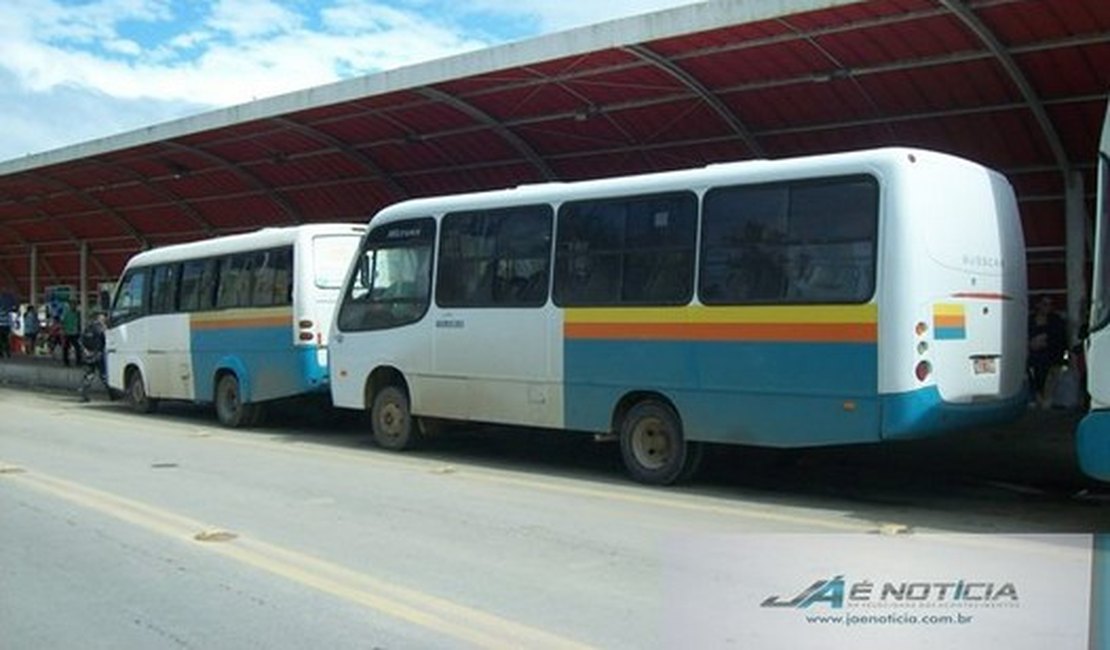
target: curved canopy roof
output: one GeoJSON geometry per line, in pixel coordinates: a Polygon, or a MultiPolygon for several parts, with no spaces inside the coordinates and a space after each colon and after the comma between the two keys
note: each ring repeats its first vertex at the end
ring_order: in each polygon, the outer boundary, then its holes
{"type": "Polygon", "coordinates": [[[597,25],[267,99],[0,164],[0,289],[27,295],[31,245],[37,245],[38,283],[77,284],[80,241],[89,242],[91,279],[113,280],[131,254],[145,248],[266,226],[325,221],[363,221],[386,204],[409,197],[686,167],[757,157],[778,157],[887,145],[921,146],[966,156],[1007,173],[1019,193],[1030,260],[1031,289],[1064,289],[1065,181],[1075,171],[1086,177],[1087,198],[1095,191],[1093,172],[1110,71],[1110,3],[1105,0],[777,0],[720,0],[597,25]]]}

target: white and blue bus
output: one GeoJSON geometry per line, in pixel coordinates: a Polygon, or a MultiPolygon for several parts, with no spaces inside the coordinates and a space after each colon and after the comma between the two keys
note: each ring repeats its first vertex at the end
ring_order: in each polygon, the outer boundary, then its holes
{"type": "Polygon", "coordinates": [[[218,420],[231,428],[258,423],[265,401],[327,391],[327,337],[343,278],[366,227],[352,224],[317,224],[262,230],[144,251],[129,259],[114,294],[106,340],[108,382],[111,389],[122,391],[133,409],[150,413],[162,398],[215,404],[218,420]]]}
{"type": "Polygon", "coordinates": [[[1023,237],[1013,190],[1003,176],[972,162],[930,151],[893,148],[791,159],[720,164],[698,169],[405,201],[376,214],[347,278],[332,334],[332,395],[335,406],[370,410],[374,438],[384,448],[403,449],[421,434],[424,421],[461,420],[579,431],[618,438],[626,467],[636,480],[665,485],[693,474],[706,442],[798,447],[904,439],[1015,416],[1025,407],[1025,331],[1027,304],[1023,237]]]}
{"type": "Polygon", "coordinates": [[[1089,329],[1086,346],[1087,387],[1091,402],[1090,411],[1081,422],[1077,434],[1077,448],[1080,465],[1086,474],[1104,481],[1110,481],[1110,106],[1108,106],[1101,135],[1098,164],[1098,185],[1095,216],[1096,220],[1093,252],[1092,295],[1090,305],[1089,329]]]}

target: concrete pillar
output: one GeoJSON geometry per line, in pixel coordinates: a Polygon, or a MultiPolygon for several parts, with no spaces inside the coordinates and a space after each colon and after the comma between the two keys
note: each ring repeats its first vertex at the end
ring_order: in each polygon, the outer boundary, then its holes
{"type": "Polygon", "coordinates": [[[88,243],[83,240],[80,244],[79,267],[79,295],[80,307],[79,311],[80,317],[80,331],[83,331],[87,323],[88,305],[88,243]]]}
{"type": "Polygon", "coordinates": [[[30,255],[29,293],[28,302],[39,306],[38,287],[38,277],[37,273],[38,267],[38,249],[36,244],[31,244],[30,255]]]}
{"type": "Polygon", "coordinates": [[[1085,274],[1086,270],[1088,231],[1088,222],[1084,204],[1084,181],[1081,173],[1072,171],[1067,176],[1065,207],[1066,231],[1067,324],[1069,344],[1075,345],[1079,326],[1086,320],[1088,297],[1085,274]]]}

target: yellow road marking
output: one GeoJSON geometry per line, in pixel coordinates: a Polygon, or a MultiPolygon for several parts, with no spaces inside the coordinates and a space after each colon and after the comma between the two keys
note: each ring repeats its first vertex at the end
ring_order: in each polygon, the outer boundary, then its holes
{"type": "Polygon", "coordinates": [[[573,649],[590,647],[576,641],[413,589],[405,587],[305,554],[241,535],[226,542],[194,541],[199,532],[219,529],[196,520],[138,501],[30,470],[19,473],[4,474],[4,478],[158,534],[172,538],[317,590],[475,646],[485,648],[532,648],[573,649]]]}
{"type": "MultiPolygon", "coordinates": [[[[748,518],[853,532],[871,532],[879,527],[880,523],[815,517],[781,511],[782,506],[753,507],[739,505],[710,497],[698,496],[696,501],[679,497],[651,493],[649,488],[640,489],[608,484],[589,484],[578,478],[574,483],[540,479],[532,476],[498,471],[461,464],[454,464],[454,472],[439,473],[446,477],[484,482],[602,500],[674,509],[698,513],[748,518]],[[777,512],[769,508],[780,508],[777,512]]],[[[425,473],[444,464],[440,461],[382,457],[376,454],[372,456],[353,450],[350,454],[319,447],[314,443],[299,442],[292,444],[253,440],[231,436],[214,435],[207,440],[293,454],[340,460],[351,463],[416,470],[425,473]]]]}

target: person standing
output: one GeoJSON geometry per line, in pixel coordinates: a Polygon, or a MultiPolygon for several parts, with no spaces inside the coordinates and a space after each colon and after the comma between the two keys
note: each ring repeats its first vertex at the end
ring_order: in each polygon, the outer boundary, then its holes
{"type": "Polygon", "coordinates": [[[71,303],[67,302],[62,304],[60,317],[62,330],[61,334],[62,356],[64,366],[70,366],[69,353],[72,348],[74,355],[74,363],[78,365],[81,361],[81,353],[79,345],[80,329],[80,321],[78,312],[71,303]]]}
{"type": "Polygon", "coordinates": [[[107,327],[107,315],[100,311],[85,328],[80,337],[81,346],[83,350],[84,362],[86,369],[78,390],[81,401],[85,402],[89,401],[88,392],[94,382],[98,379],[108,392],[110,400],[113,394],[107,383],[106,372],[105,341],[105,334],[107,327]]]}
{"type": "Polygon", "coordinates": [[[40,326],[37,310],[33,304],[29,304],[26,308],[23,318],[23,329],[24,353],[32,356],[36,354],[36,347],[40,326]]]}
{"type": "Polygon", "coordinates": [[[1028,331],[1029,341],[1028,362],[1032,396],[1039,407],[1047,404],[1046,387],[1049,375],[1053,368],[1064,364],[1067,345],[1066,322],[1054,311],[1052,297],[1043,295],[1037,302],[1030,317],[1028,331]]]}

